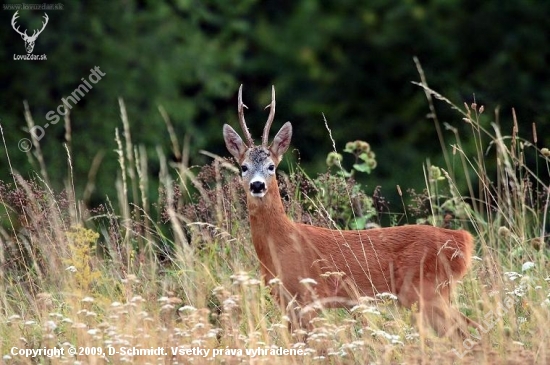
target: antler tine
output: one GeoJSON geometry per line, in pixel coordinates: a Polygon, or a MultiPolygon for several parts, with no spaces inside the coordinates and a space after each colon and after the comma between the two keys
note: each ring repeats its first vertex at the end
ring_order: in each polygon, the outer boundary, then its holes
{"type": "Polygon", "coordinates": [[[43,31],[48,23],[49,19],[48,15],[45,12],[43,17],[45,20],[45,22],[43,22],[43,26],[41,30],[39,31],[38,32],[37,36],[43,31]]]}
{"type": "Polygon", "coordinates": [[[244,136],[246,140],[249,147],[253,147],[253,140],[251,135],[246,124],[244,116],[244,108],[247,108],[247,106],[243,104],[242,99],[242,83],[239,88],[238,99],[238,108],[239,122],[244,133],[244,136]]]}
{"type": "Polygon", "coordinates": [[[269,131],[275,115],[275,108],[276,104],[275,97],[275,89],[273,85],[272,86],[272,99],[271,103],[265,108],[270,108],[270,112],[265,126],[264,129],[262,137],[262,145],[267,147],[268,143],[269,133],[269,131]]]}
{"type": "Polygon", "coordinates": [[[18,9],[13,16],[12,19],[11,24],[13,28],[16,32],[22,36],[27,36],[26,31],[26,29],[24,33],[20,31],[19,32],[19,27],[18,25],[16,29],[16,21],[18,17],[19,19],[18,11],[18,9]]]}

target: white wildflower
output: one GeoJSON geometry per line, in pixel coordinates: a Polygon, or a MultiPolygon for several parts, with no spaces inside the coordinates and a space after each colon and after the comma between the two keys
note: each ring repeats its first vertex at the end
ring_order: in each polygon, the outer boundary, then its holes
{"type": "Polygon", "coordinates": [[[53,331],[57,328],[57,324],[53,321],[50,320],[45,322],[44,327],[47,331],[53,331]]]}
{"type": "Polygon", "coordinates": [[[535,267],[535,263],[528,261],[522,265],[522,272],[528,271],[529,270],[535,267]]]}
{"type": "Polygon", "coordinates": [[[387,292],[383,292],[383,293],[376,294],[376,298],[377,297],[381,299],[385,299],[396,300],[398,299],[397,296],[392,293],[387,292]]]}
{"type": "Polygon", "coordinates": [[[306,285],[308,284],[317,285],[317,281],[313,280],[315,279],[309,278],[305,278],[300,280],[300,283],[306,285]]]}
{"type": "Polygon", "coordinates": [[[511,281],[515,281],[517,279],[522,277],[523,275],[520,274],[516,272],[505,272],[504,275],[511,281]]]}
{"type": "Polygon", "coordinates": [[[134,303],[137,302],[145,302],[145,299],[141,296],[137,295],[139,296],[135,296],[131,298],[130,302],[134,303]]]}
{"type": "Polygon", "coordinates": [[[174,309],[175,307],[174,305],[170,304],[167,304],[163,305],[160,309],[161,311],[165,311],[174,309]]]}
{"type": "Polygon", "coordinates": [[[181,307],[178,309],[178,311],[183,312],[185,311],[194,312],[197,310],[196,308],[190,305],[186,305],[181,307]]]}
{"type": "Polygon", "coordinates": [[[358,312],[364,314],[370,314],[381,315],[381,314],[375,306],[369,306],[362,304],[358,305],[357,305],[351,308],[350,312],[358,312]]]}

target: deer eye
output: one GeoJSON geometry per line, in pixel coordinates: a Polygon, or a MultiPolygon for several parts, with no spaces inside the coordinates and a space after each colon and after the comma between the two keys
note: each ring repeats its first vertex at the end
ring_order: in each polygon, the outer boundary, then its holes
{"type": "Polygon", "coordinates": [[[272,172],[273,171],[275,170],[275,166],[276,165],[273,164],[269,165],[268,170],[272,172]]]}
{"type": "Polygon", "coordinates": [[[241,169],[243,173],[247,171],[248,171],[248,167],[246,165],[242,165],[241,168],[241,169]]]}

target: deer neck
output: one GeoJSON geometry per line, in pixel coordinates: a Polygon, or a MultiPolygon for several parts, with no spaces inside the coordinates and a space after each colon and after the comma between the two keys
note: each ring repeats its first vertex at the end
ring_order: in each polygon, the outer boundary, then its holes
{"type": "Polygon", "coordinates": [[[268,258],[272,257],[273,252],[273,248],[280,250],[288,241],[287,237],[291,235],[294,228],[293,222],[286,216],[280,195],[279,189],[276,180],[272,179],[268,186],[267,192],[265,196],[261,198],[256,198],[247,194],[247,202],[253,243],[257,253],[260,258],[264,257],[268,258]]]}

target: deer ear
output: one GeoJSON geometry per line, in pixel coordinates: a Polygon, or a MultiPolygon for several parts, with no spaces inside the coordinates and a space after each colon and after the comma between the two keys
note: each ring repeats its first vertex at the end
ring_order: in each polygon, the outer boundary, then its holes
{"type": "Polygon", "coordinates": [[[274,138],[272,145],[270,149],[273,154],[279,158],[286,152],[290,144],[291,139],[292,135],[292,126],[290,122],[286,122],[276,135],[274,138]]]}
{"type": "Polygon", "coordinates": [[[228,124],[224,124],[223,129],[223,134],[226,146],[228,150],[235,158],[239,163],[247,150],[247,148],[243,141],[236,131],[230,126],[228,124]]]}

